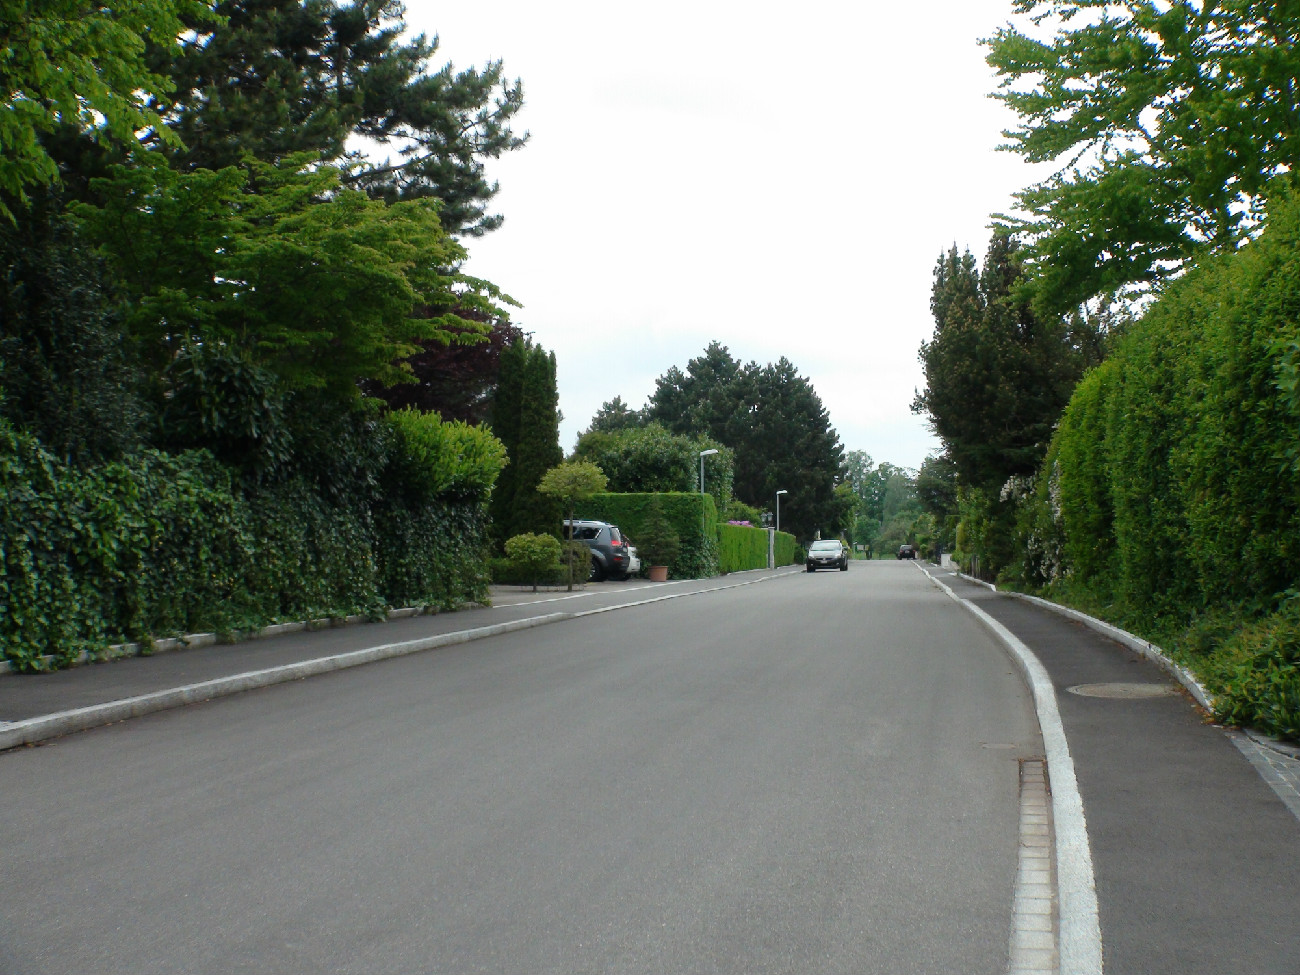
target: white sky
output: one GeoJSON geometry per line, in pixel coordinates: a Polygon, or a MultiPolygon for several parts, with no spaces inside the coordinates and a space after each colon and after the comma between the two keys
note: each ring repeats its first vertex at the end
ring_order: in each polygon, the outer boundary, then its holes
{"type": "Polygon", "coordinates": [[[916,354],[933,331],[928,299],[935,261],[953,242],[984,258],[990,213],[1008,210],[1013,192],[1031,183],[1034,171],[996,146],[1015,119],[988,95],[997,85],[978,42],[1011,17],[1010,0],[939,0],[924,5],[808,2],[780,5],[664,0],[653,5],[509,0],[456,4],[408,0],[407,20],[412,31],[441,36],[440,58],[463,68],[501,58],[508,77],[523,79],[526,105],[515,128],[533,133],[528,146],[490,165],[489,175],[502,185],[493,210],[507,218],[501,230],[469,242],[468,272],[491,280],[523,304],[513,319],[558,358],[562,445],[567,453],[602,403],[620,395],[633,408],[644,406],[658,376],[696,356],[715,338],[741,361],[773,362],[783,355],[816,387],[846,450],[864,450],[877,460],[915,469],[939,444],[908,406],[924,380],[916,354]]]}

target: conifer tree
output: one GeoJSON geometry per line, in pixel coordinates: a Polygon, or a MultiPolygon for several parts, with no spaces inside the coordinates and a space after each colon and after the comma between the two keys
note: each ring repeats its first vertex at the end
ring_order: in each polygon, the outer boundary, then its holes
{"type": "Polygon", "coordinates": [[[825,535],[838,532],[845,517],[834,497],[835,484],[844,474],[843,448],[826,411],[810,382],[783,356],[778,363],[760,367],[755,361],[743,366],[716,340],[682,370],[674,367],[660,377],[644,415],[675,433],[704,437],[734,450],[734,496],[745,504],[765,509],[773,505],[776,490],[788,490],[782,509],[782,527],[806,538],[819,530],[825,535]]]}
{"type": "Polygon", "coordinates": [[[559,419],[555,356],[525,338],[511,343],[502,351],[491,422],[494,435],[506,445],[510,462],[498,480],[491,504],[495,535],[500,541],[524,533],[558,533],[561,515],[555,500],[538,493],[537,487],[544,473],[562,461],[563,453],[559,444],[559,419]]]}
{"type": "Polygon", "coordinates": [[[299,151],[318,153],[322,161],[353,165],[348,180],[352,186],[388,200],[434,197],[440,200],[442,225],[453,236],[477,236],[500,225],[502,218],[486,210],[498,186],[485,178],[485,161],[524,145],[528,134],[515,135],[510,123],[523,104],[522,84],[505,79],[501,61],[458,72],[449,64],[434,68],[439,43],[422,35],[404,41],[403,7],[392,0],[220,0],[214,7],[223,20],[202,42],[164,56],[156,69],[175,81],[175,91],[155,99],[159,114],[185,143],[174,157],[181,169],[218,168],[239,163],[246,153],[264,162],[277,162],[299,151]],[[373,157],[348,145],[350,139],[379,147],[373,157]]]}

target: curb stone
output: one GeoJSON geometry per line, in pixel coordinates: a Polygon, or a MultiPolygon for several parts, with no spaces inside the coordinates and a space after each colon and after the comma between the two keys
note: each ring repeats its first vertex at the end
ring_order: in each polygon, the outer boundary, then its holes
{"type": "MultiPolygon", "coordinates": [[[[0,721],[0,752],[131,718],[326,673],[548,624],[662,601],[747,586],[784,575],[778,570],[757,570],[769,573],[749,579],[692,591],[665,594],[613,606],[575,612],[560,612],[374,647],[204,681],[170,689],[8,723],[0,721]]],[[[310,623],[280,624],[295,632],[308,628],[310,623]]]]}

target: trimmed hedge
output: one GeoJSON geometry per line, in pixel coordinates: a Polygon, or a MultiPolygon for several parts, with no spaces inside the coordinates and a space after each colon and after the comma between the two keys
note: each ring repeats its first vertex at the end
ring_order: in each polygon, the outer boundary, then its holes
{"type": "MultiPolygon", "coordinates": [[[[769,529],[722,523],[718,525],[719,539],[719,571],[725,573],[764,568],[768,566],[768,549],[769,529]]],[[[797,543],[793,535],[782,532],[776,534],[775,549],[775,564],[779,566],[788,565],[800,561],[797,543]]]]}
{"type": "Polygon", "coordinates": [[[647,510],[652,498],[658,497],[665,516],[680,538],[681,548],[678,557],[668,569],[674,578],[705,578],[718,574],[718,518],[713,498],[706,493],[666,493],[598,494],[581,504],[577,517],[606,521],[617,525],[634,546],[647,517],[647,510]]]}
{"type": "Polygon", "coordinates": [[[1300,403],[1295,366],[1300,345],[1296,295],[1300,294],[1300,207],[1290,200],[1274,209],[1264,235],[1233,253],[1204,262],[1170,285],[1121,340],[1113,356],[1081,381],[1061,421],[1033,496],[1037,510],[1021,518],[1023,542],[1055,533],[1061,564],[1051,567],[1027,544],[1023,580],[1051,579],[1054,594],[1165,645],[1203,677],[1220,698],[1221,717],[1295,736],[1300,723],[1294,592],[1300,588],[1300,403]]]}

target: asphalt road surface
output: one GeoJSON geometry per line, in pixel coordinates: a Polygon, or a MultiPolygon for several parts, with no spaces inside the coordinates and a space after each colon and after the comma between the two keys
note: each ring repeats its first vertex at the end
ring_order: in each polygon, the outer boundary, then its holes
{"type": "Polygon", "coordinates": [[[763,583],[568,621],[170,711],[0,755],[0,973],[152,972],[691,972],[1000,973],[1006,971],[1017,856],[1018,760],[1043,754],[1025,682],[992,636],[908,563],[854,563],[848,572],[795,573],[763,583]]]}

